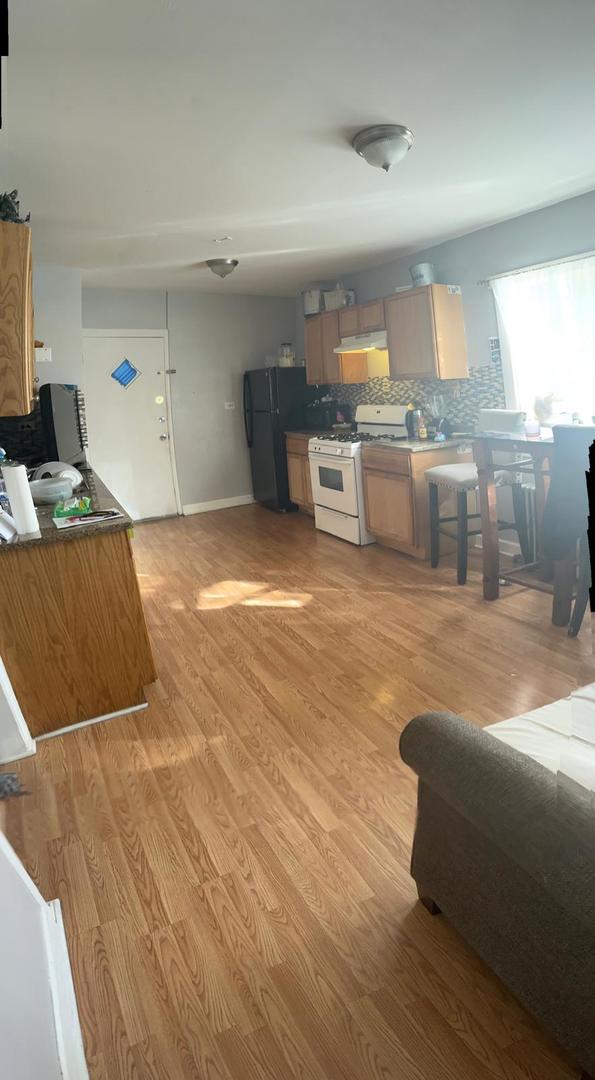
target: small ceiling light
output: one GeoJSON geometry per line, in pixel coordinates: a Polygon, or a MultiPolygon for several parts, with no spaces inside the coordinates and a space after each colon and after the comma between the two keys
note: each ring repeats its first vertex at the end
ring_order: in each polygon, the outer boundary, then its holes
{"type": "Polygon", "coordinates": [[[398,124],[380,124],[363,129],[356,134],[352,141],[353,148],[367,163],[374,167],[381,168],[387,172],[404,158],[412,146],[414,137],[412,132],[405,126],[398,124]]]}
{"type": "Polygon", "coordinates": [[[238,265],[238,259],[211,259],[206,261],[206,264],[213,273],[222,278],[225,278],[233,272],[238,265]]]}

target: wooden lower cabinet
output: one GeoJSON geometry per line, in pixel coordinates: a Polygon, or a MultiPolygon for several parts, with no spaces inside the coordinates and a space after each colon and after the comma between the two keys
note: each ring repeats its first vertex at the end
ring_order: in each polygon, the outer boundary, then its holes
{"type": "Polygon", "coordinates": [[[295,433],[286,436],[287,464],[290,498],[302,510],[312,515],[314,514],[314,508],[308,452],[309,434],[295,433]]]}
{"type": "Polygon", "coordinates": [[[414,523],[411,482],[409,477],[368,469],[365,474],[365,484],[364,488],[366,520],[369,531],[374,535],[390,537],[408,546],[414,545],[414,523]]]}
{"type": "MultiPolygon", "coordinates": [[[[425,470],[438,465],[467,462],[471,460],[471,453],[458,454],[456,447],[430,449],[422,451],[412,451],[405,448],[375,446],[363,446],[362,455],[366,522],[370,532],[379,542],[420,559],[429,559],[429,521],[427,484],[425,478],[425,470]]],[[[441,495],[441,515],[456,514],[453,495],[445,490],[441,495]]],[[[454,549],[454,541],[441,536],[441,552],[446,554],[454,549]]]]}

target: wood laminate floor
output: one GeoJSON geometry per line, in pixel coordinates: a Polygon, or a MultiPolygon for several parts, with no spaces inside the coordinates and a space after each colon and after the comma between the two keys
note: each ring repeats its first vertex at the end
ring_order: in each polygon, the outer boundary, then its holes
{"type": "Polygon", "coordinates": [[[442,917],[432,919],[418,903],[408,869],[415,805],[415,781],[398,759],[397,738],[408,718],[422,710],[452,708],[483,724],[544,704],[593,678],[590,628],[573,641],[550,625],[548,597],[510,587],[498,603],[485,604],[476,572],[463,589],[456,586],[452,567],[438,570],[375,546],[359,549],[315,531],[309,519],[247,507],[138,527],[134,546],[160,680],[149,691],[149,710],[41,743],[36,757],[17,766],[31,794],[8,805],[8,835],[46,897],[62,900],[88,1060],[93,1080],[535,1080],[563,1080],[577,1073],[442,917]]]}

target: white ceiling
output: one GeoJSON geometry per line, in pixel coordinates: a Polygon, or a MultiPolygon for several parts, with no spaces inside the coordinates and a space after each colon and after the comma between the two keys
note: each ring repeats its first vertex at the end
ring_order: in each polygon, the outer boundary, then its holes
{"type": "Polygon", "coordinates": [[[378,262],[595,187],[595,141],[592,136],[595,99],[595,6],[591,0],[433,0],[140,0],[20,0],[11,4],[11,51],[4,77],[4,124],[0,139],[0,189],[20,188],[22,206],[32,209],[35,255],[44,260],[83,268],[87,284],[162,287],[290,295],[305,283],[378,262]],[[349,137],[358,127],[384,121],[405,123],[415,132],[415,145],[404,162],[387,175],[366,165],[350,148],[349,137]],[[193,263],[221,255],[239,257],[240,268],[224,283],[193,263]],[[232,234],[233,242],[215,246],[213,237],[232,234]]]}

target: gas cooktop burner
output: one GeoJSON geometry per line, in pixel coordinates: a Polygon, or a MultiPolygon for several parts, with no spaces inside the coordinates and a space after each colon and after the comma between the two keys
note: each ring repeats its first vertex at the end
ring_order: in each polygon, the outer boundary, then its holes
{"type": "Polygon", "coordinates": [[[325,434],[320,437],[321,441],[332,441],[347,442],[351,443],[360,441],[360,436],[353,432],[336,432],[325,434]]]}
{"type": "Polygon", "coordinates": [[[328,441],[355,444],[362,442],[373,442],[382,440],[387,441],[398,441],[408,436],[405,434],[396,434],[388,432],[375,434],[363,432],[361,433],[340,431],[326,434],[319,437],[321,441],[327,442],[328,441]]]}
{"type": "Polygon", "coordinates": [[[380,433],[376,434],[368,433],[362,433],[355,436],[359,441],[372,442],[381,440],[390,441],[396,441],[408,437],[404,434],[402,435],[398,435],[391,433],[380,433]]]}

